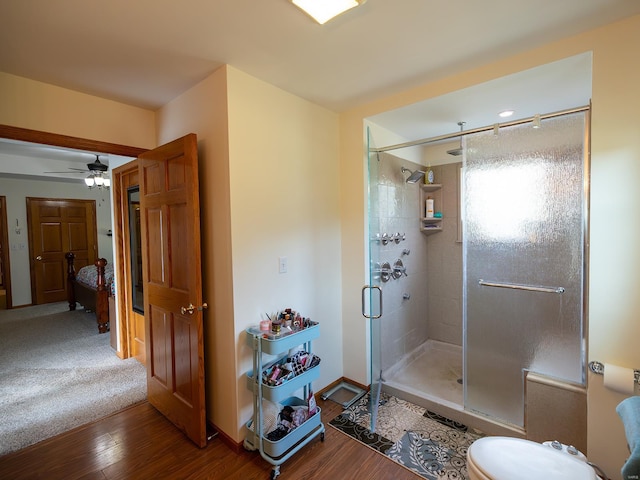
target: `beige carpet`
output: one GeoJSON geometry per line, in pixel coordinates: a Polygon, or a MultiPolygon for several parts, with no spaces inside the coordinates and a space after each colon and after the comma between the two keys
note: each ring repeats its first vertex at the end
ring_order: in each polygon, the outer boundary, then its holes
{"type": "Polygon", "coordinates": [[[120,360],[110,346],[108,334],[98,334],[94,315],[80,310],[69,312],[66,302],[25,308],[0,311],[0,455],[11,452],[110,414],[146,398],[146,369],[134,359],[120,360]]]}

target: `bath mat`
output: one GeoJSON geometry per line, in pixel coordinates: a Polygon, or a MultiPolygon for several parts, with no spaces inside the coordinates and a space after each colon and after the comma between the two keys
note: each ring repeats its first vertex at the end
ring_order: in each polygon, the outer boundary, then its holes
{"type": "Polygon", "coordinates": [[[468,427],[465,425],[433,412],[426,410],[424,414],[425,417],[430,418],[451,428],[464,432],[468,431],[468,427]]]}
{"type": "Polygon", "coordinates": [[[435,480],[467,479],[466,452],[472,442],[484,435],[480,432],[472,429],[413,404],[389,395],[382,393],[379,404],[376,433],[372,433],[369,429],[370,415],[368,411],[369,394],[329,422],[331,426],[374,449],[426,479],[435,480]]]}

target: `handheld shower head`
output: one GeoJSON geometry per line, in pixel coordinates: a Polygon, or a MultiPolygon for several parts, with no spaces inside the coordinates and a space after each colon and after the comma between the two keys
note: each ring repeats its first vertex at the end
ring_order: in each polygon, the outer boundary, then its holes
{"type": "Polygon", "coordinates": [[[425,171],[417,170],[412,172],[412,171],[404,167],[401,167],[401,169],[402,173],[409,172],[410,176],[406,179],[406,183],[413,184],[417,182],[424,177],[424,176],[426,172],[425,171]]]}

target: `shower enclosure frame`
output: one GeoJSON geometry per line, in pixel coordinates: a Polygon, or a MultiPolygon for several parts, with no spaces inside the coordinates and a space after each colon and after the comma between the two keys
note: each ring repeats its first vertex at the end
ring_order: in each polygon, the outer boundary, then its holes
{"type": "MultiPolygon", "coordinates": [[[[587,359],[586,338],[588,334],[588,294],[589,282],[588,273],[589,251],[589,225],[590,193],[590,116],[591,104],[583,106],[539,115],[539,119],[544,119],[556,117],[579,112],[585,112],[585,120],[583,172],[584,183],[583,196],[583,262],[582,266],[583,284],[582,307],[583,316],[582,323],[584,331],[583,337],[585,341],[580,362],[583,366],[583,384],[586,384],[586,377],[587,359]]],[[[428,144],[466,136],[485,131],[495,130],[496,125],[491,125],[419,140],[377,148],[372,145],[368,145],[369,159],[372,154],[377,154],[403,148],[428,144]]],[[[536,118],[532,117],[499,124],[500,128],[530,123],[536,118]]],[[[373,337],[377,334],[370,327],[371,345],[375,345],[377,340],[373,337]]],[[[379,324],[375,326],[379,333],[379,324]]],[[[384,321],[384,317],[377,321],[378,322],[384,321]]],[[[375,376],[372,376],[372,383],[375,376]]],[[[374,264],[370,263],[370,268],[374,264]]],[[[500,424],[500,420],[495,423],[500,424]]]]}

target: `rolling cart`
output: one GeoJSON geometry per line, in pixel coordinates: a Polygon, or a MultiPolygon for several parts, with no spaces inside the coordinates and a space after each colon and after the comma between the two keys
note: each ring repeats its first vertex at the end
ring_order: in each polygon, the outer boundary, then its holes
{"type": "Polygon", "coordinates": [[[321,419],[321,410],[318,406],[316,413],[299,426],[277,441],[270,441],[263,430],[264,426],[262,405],[263,399],[284,405],[298,406],[307,404],[307,399],[312,390],[311,382],[319,377],[319,365],[307,370],[278,386],[270,386],[262,383],[263,353],[285,357],[288,351],[294,347],[303,346],[307,353],[311,353],[311,341],[319,336],[319,324],[313,321],[310,326],[292,333],[273,334],[262,331],[257,327],[251,327],[246,330],[247,342],[253,349],[253,370],[246,374],[248,388],[253,392],[253,419],[246,424],[249,431],[243,444],[247,450],[259,450],[261,456],[273,466],[270,478],[274,480],[280,475],[280,466],[293,455],[319,435],[323,442],[325,429],[321,419]],[[295,392],[302,389],[304,394],[303,398],[293,396],[295,392]]]}

